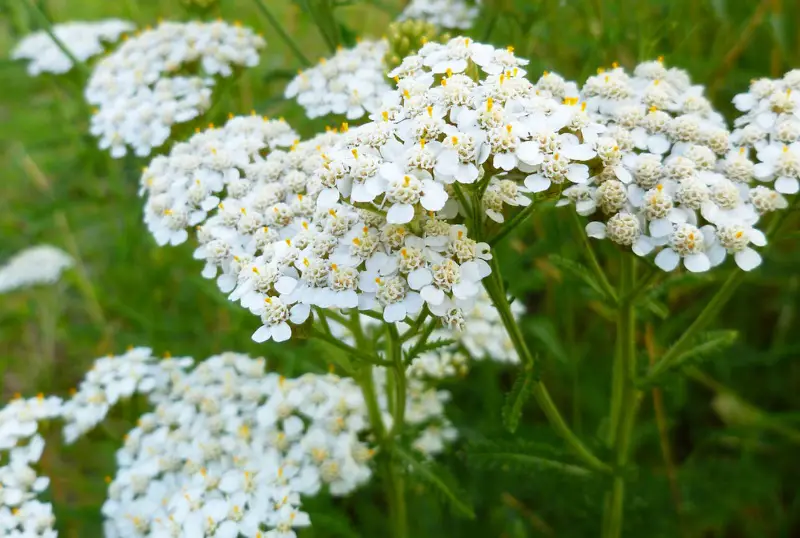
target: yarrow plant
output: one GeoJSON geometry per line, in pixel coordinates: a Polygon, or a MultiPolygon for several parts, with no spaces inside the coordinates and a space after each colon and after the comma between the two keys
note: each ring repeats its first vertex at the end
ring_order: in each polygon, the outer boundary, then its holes
{"type": "MultiPolygon", "coordinates": [[[[71,55],[79,61],[84,62],[104,52],[106,46],[115,42],[125,33],[136,29],[132,23],[117,19],[108,19],[100,21],[84,22],[77,21],[54,25],[52,31],[68,50],[71,55]]],[[[73,61],[54,41],[44,30],[28,34],[15,46],[11,53],[11,59],[28,60],[27,70],[30,76],[37,76],[43,73],[62,74],[69,72],[74,66],[73,61]]]]}
{"type": "Polygon", "coordinates": [[[100,61],[94,70],[85,91],[86,100],[97,108],[91,121],[90,133],[100,138],[100,149],[109,149],[114,158],[125,156],[128,147],[132,148],[137,156],[147,156],[169,138],[173,125],[189,121],[201,115],[210,107],[214,77],[232,77],[236,70],[257,65],[259,60],[258,51],[266,45],[264,39],[238,24],[230,25],[221,21],[207,23],[182,23],[164,22],[127,40],[114,52],[100,61]]]}
{"type": "MultiPolygon", "coordinates": [[[[106,537],[292,538],[314,522],[315,496],[347,497],[378,479],[385,490],[387,536],[409,537],[406,477],[418,476],[466,515],[475,515],[449,478],[437,475],[435,460],[462,435],[446,413],[451,388],[483,359],[520,370],[501,414],[504,427],[513,435],[530,396],[571,453],[571,462],[552,465],[583,477],[594,473],[611,483],[603,507],[602,537],[620,538],[634,426],[642,392],[717,344],[698,337],[748,271],[756,270],[772,236],[800,182],[800,71],[791,71],[779,80],[758,79],[733,101],[740,113],[732,132],[690,75],[659,60],[643,62],[629,72],[615,63],[578,85],[551,71],[534,77],[515,49],[438,33],[440,29],[469,30],[485,5],[461,0],[410,1],[384,38],[358,40],[353,48],[336,47],[352,35],[332,17],[334,2],[311,0],[307,10],[333,55],[313,66],[263,1],[256,6],[303,66],[282,95],[297,102],[309,118],[342,115],[348,122],[310,136],[305,126],[235,109],[221,125],[208,124],[216,82],[258,64],[264,38],[241,25],[222,22],[165,22],[136,34],[95,65],[85,89],[85,100],[96,106],[89,130],[112,156],[151,156],[139,179],[146,228],[158,246],[191,244],[198,272],[253,317],[242,328],[253,342],[325,348],[313,357],[328,373],[313,371],[288,378],[267,367],[267,360],[229,351],[198,360],[188,357],[157,357],[145,346],[97,359],[70,397],[14,398],[0,413],[0,535],[55,537],[53,507],[37,498],[49,484],[36,470],[45,446],[39,422],[62,421],[65,442],[78,443],[110,416],[115,405],[134,396],[149,406],[123,439],[102,511],[106,537]],[[543,349],[533,348],[520,327],[527,307],[511,298],[496,247],[539,209],[560,206],[553,218],[575,220],[587,265],[553,255],[548,262],[585,283],[598,301],[593,307],[616,325],[609,414],[599,432],[603,450],[590,445],[573,429],[550,396],[539,370],[538,351],[568,355],[542,322],[535,334],[543,349]],[[658,358],[649,329],[645,339],[652,362],[647,370],[638,366],[637,318],[643,308],[654,309],[652,285],[682,265],[688,272],[718,271],[729,254],[738,266],[688,329],[658,358]],[[588,238],[610,240],[620,258],[607,274],[588,238]]],[[[130,29],[125,22],[107,21],[77,29],[59,30],[21,42],[14,56],[30,58],[29,72],[63,72],[102,50],[102,43],[130,29]]],[[[0,292],[55,281],[75,262],[65,253],[46,245],[19,254],[0,270],[0,292]]],[[[230,101],[261,103],[247,91],[230,101]]],[[[522,457],[553,464],[533,453],[522,457]]],[[[213,2],[187,2],[206,9],[213,2]]]]}

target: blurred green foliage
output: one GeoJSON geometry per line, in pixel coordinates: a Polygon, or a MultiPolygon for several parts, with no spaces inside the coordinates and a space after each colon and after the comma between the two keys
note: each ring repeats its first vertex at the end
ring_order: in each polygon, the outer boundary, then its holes
{"type": "MultiPolygon", "coordinates": [[[[227,349],[267,356],[272,367],[287,374],[327,368],[324,352],[306,343],[256,345],[248,338],[258,321],[231,302],[200,276],[200,265],[191,259],[192,245],[158,249],[143,227],[137,182],[144,161],[131,157],[112,162],[87,134],[88,116],[77,77],[27,77],[23,65],[7,58],[16,39],[36,28],[22,0],[3,0],[0,11],[0,260],[29,245],[50,242],[78,255],[82,265],[57,287],[17,292],[0,297],[0,368],[4,373],[2,401],[16,392],[66,394],[96,357],[134,344],[201,358],[227,349]]],[[[800,427],[800,322],[800,256],[797,214],[764,260],[718,317],[714,328],[738,331],[734,345],[704,358],[703,371],[691,378],[675,374],[654,394],[647,392],[640,410],[626,506],[625,536],[787,537],[800,535],[799,441],[784,430],[800,427]],[[662,402],[666,436],[660,437],[653,399],[662,402]],[[670,453],[669,464],[662,453],[665,440],[670,453]]],[[[530,74],[550,69],[577,81],[614,60],[628,67],[662,54],[668,64],[687,69],[722,112],[731,117],[730,99],[754,77],[775,76],[800,65],[800,4],[783,0],[484,0],[485,10],[469,36],[499,45],[513,45],[518,55],[531,58],[530,74]]],[[[505,433],[500,414],[517,373],[494,364],[479,363],[467,377],[444,384],[454,395],[449,411],[462,437],[436,465],[436,471],[458,485],[461,501],[474,507],[476,518],[470,521],[440,499],[429,480],[412,480],[408,502],[413,536],[597,536],[606,481],[576,468],[531,402],[525,404],[515,436],[505,433]]],[[[582,245],[567,214],[545,207],[500,246],[502,266],[512,293],[529,308],[522,329],[542,360],[542,375],[573,428],[603,457],[601,440],[607,408],[614,327],[596,292],[549,255],[580,261],[582,245]]],[[[53,444],[42,464],[53,480],[50,495],[55,503],[62,537],[99,536],[106,475],[113,473],[113,454],[121,436],[144,407],[133,400],[116,411],[106,425],[72,447],[62,447],[55,427],[48,436],[53,444]]],[[[305,136],[323,129],[324,121],[307,121],[296,104],[282,100],[283,87],[299,66],[249,0],[219,0],[203,16],[235,20],[263,31],[269,44],[258,67],[246,72],[205,120],[221,122],[229,112],[256,112],[284,117],[305,136]]],[[[311,59],[326,56],[330,40],[380,35],[401,7],[400,1],[336,2],[320,32],[307,11],[320,1],[269,2],[270,6],[311,59]]],[[[727,275],[725,270],[700,278],[682,277],[679,285],[653,290],[656,307],[644,312],[639,343],[643,365],[677,338],[727,275]]],[[[307,502],[315,525],[302,536],[385,536],[385,507],[375,484],[342,501],[321,497],[307,502]]],[[[200,16],[179,0],[37,1],[53,22],[119,16],[143,26],[163,19],[187,19],[200,16]]],[[[614,249],[605,244],[598,250],[613,279],[617,262],[614,249]]]]}

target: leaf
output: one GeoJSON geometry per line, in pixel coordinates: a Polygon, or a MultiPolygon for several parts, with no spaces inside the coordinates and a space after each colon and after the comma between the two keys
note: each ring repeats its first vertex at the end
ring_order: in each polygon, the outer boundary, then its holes
{"type": "Polygon", "coordinates": [[[588,478],[593,474],[591,470],[572,463],[567,459],[566,454],[555,448],[544,444],[521,441],[503,442],[485,441],[474,443],[467,447],[467,456],[469,460],[485,467],[499,468],[510,471],[517,470],[528,472],[556,471],[560,474],[580,478],[588,478]]]}
{"type": "Polygon", "coordinates": [[[671,365],[659,375],[651,379],[645,378],[641,384],[642,388],[657,384],[663,379],[665,375],[688,366],[692,366],[698,364],[714,357],[735,343],[739,335],[738,331],[730,330],[721,330],[702,333],[696,338],[692,347],[677,356],[671,365]]]}
{"type": "Polygon", "coordinates": [[[502,417],[504,426],[510,433],[514,433],[517,429],[522,412],[522,408],[529,397],[532,385],[534,382],[534,371],[532,366],[526,366],[518,375],[511,390],[507,396],[502,411],[502,417]]]}
{"type": "Polygon", "coordinates": [[[587,267],[582,264],[562,257],[554,254],[549,256],[549,261],[558,268],[584,282],[588,285],[600,296],[613,301],[614,297],[609,297],[597,279],[587,267]]]}
{"type": "Polygon", "coordinates": [[[470,519],[475,519],[475,514],[473,509],[465,500],[466,496],[463,492],[459,491],[458,487],[453,478],[447,475],[444,469],[431,462],[421,462],[412,454],[399,447],[395,446],[393,449],[394,453],[414,472],[416,476],[439,492],[441,497],[448,502],[451,507],[458,513],[470,519]]]}

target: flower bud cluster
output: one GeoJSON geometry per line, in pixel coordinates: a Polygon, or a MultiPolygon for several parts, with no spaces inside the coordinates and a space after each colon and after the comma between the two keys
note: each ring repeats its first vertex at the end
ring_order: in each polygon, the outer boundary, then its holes
{"type": "Polygon", "coordinates": [[[0,268],[0,293],[5,293],[39,284],[52,284],[58,281],[64,271],[72,267],[74,263],[73,259],[65,252],[55,247],[48,245],[39,245],[34,247],[27,248],[13,256],[7,263],[0,268]]]}
{"type": "Polygon", "coordinates": [[[299,72],[285,89],[284,97],[288,99],[296,98],[298,103],[304,108],[309,119],[332,114],[345,115],[348,120],[357,119],[374,110],[380,105],[383,94],[391,89],[385,77],[383,59],[389,49],[386,39],[377,41],[362,41],[351,49],[341,49],[332,57],[328,59],[322,58],[317,66],[299,72]]]}
{"type": "Polygon", "coordinates": [[[749,271],[760,264],[762,258],[750,245],[762,246],[767,242],[764,234],[754,227],[767,205],[760,199],[770,197],[759,188],[751,189],[753,165],[744,153],[732,150],[729,133],[722,118],[703,95],[704,87],[691,83],[687,72],[665,67],[660,59],[638,65],[632,75],[616,65],[610,70],[600,70],[586,81],[580,96],[589,118],[604,127],[591,144],[596,156],[590,163],[590,181],[566,189],[559,205],[573,204],[580,215],[597,215],[600,219],[589,223],[585,229],[592,238],[607,238],[643,257],[657,250],[655,262],[662,270],[671,271],[682,262],[689,271],[702,272],[723,262],[729,252],[741,269],[749,271]]]}
{"type": "MultiPolygon", "coordinates": [[[[131,22],[115,19],[86,22],[74,21],[53,25],[52,31],[77,61],[83,62],[104,52],[105,44],[116,42],[123,33],[132,31],[135,27],[131,22]]],[[[72,60],[65,54],[45,31],[36,31],[24,37],[11,52],[11,58],[29,60],[27,67],[28,75],[37,76],[43,73],[62,74],[69,72],[73,66],[72,60]]]]}
{"type": "Polygon", "coordinates": [[[265,41],[249,29],[219,21],[205,23],[195,22],[183,23],[165,22],[153,29],[149,29],[125,41],[117,50],[98,63],[88,83],[85,93],[87,101],[97,108],[91,120],[90,133],[100,138],[100,149],[110,149],[112,157],[119,158],[126,154],[129,145],[139,157],[149,155],[152,149],[161,146],[169,137],[173,125],[194,119],[210,107],[214,76],[230,77],[235,69],[256,66],[259,60],[259,50],[265,46],[265,41]]]}
{"type": "Polygon", "coordinates": [[[758,162],[749,169],[758,181],[774,184],[774,189],[779,193],[792,195],[800,192],[800,68],[786,73],[783,78],[775,80],[763,78],[752,81],[748,92],[736,95],[732,103],[743,114],[734,121],[735,129],[731,137],[733,144],[744,149],[748,156],[755,156],[758,162]]]}

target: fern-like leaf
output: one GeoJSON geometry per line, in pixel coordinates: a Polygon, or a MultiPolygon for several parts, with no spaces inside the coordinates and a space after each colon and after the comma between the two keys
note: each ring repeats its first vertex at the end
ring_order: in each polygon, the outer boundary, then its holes
{"type": "Polygon", "coordinates": [[[593,273],[587,267],[580,263],[562,257],[558,255],[552,254],[548,258],[551,263],[563,271],[584,282],[588,285],[601,297],[603,297],[610,301],[614,301],[615,297],[610,297],[604,290],[602,286],[593,273]]]}
{"type": "Polygon", "coordinates": [[[658,384],[669,374],[689,366],[693,366],[713,358],[736,342],[739,332],[730,330],[721,330],[702,333],[696,338],[693,346],[676,357],[670,366],[659,375],[651,378],[646,378],[639,384],[643,387],[649,387],[658,384]]]}
{"type": "Polygon", "coordinates": [[[465,494],[461,492],[453,479],[440,467],[431,462],[422,462],[413,455],[400,447],[394,447],[393,451],[403,463],[407,465],[415,477],[432,487],[435,492],[453,508],[455,512],[470,519],[475,519],[474,509],[467,503],[465,494]]]}
{"type": "Polygon", "coordinates": [[[548,445],[521,441],[501,442],[484,441],[470,444],[467,449],[467,459],[478,466],[507,470],[532,471],[540,472],[553,471],[568,476],[578,478],[589,478],[593,471],[571,462],[568,454],[548,445]]]}
{"type": "Polygon", "coordinates": [[[534,376],[534,371],[532,366],[526,366],[518,375],[511,390],[507,396],[502,411],[502,418],[504,426],[510,433],[514,433],[517,429],[522,412],[523,406],[529,397],[532,386],[535,381],[534,376]]]}

